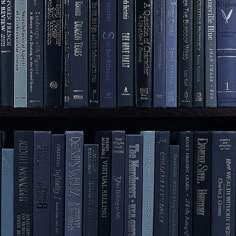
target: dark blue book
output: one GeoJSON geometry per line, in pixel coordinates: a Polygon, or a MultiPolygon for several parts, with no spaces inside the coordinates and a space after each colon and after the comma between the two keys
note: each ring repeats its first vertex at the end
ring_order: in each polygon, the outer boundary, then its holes
{"type": "Polygon", "coordinates": [[[42,235],[49,236],[50,234],[50,165],[51,157],[50,153],[51,143],[51,133],[48,131],[34,131],[34,153],[33,160],[34,164],[33,173],[33,228],[33,235],[38,236],[42,235]]]}
{"type": "Polygon", "coordinates": [[[125,174],[125,131],[112,131],[112,159],[111,182],[111,235],[114,236],[118,236],[123,235],[124,225],[124,188],[125,180],[124,182],[125,174]]]}
{"type": "MultiPolygon", "coordinates": [[[[0,189],[2,189],[2,182],[1,178],[2,180],[2,174],[1,176],[2,170],[2,155],[1,157],[2,151],[3,141],[2,137],[3,139],[3,134],[0,130],[0,189]]],[[[1,198],[1,193],[0,196],[0,229],[1,227],[1,213],[2,209],[1,198]]]]}
{"type": "Polygon", "coordinates": [[[98,202],[98,231],[97,235],[100,236],[110,236],[111,214],[111,180],[112,146],[112,132],[110,131],[100,131],[96,133],[96,141],[98,145],[99,143],[99,173],[98,202]]]}
{"type": "Polygon", "coordinates": [[[134,1],[118,1],[118,42],[117,49],[118,47],[118,52],[117,59],[118,57],[117,66],[118,64],[117,75],[118,107],[134,107],[134,39],[133,41],[134,35],[134,1]]]}
{"type": "Polygon", "coordinates": [[[218,94],[218,107],[232,107],[236,106],[236,84],[235,80],[236,68],[236,36],[235,32],[236,28],[235,26],[236,16],[235,11],[236,13],[236,1],[234,0],[229,1],[223,0],[217,0],[217,45],[217,71],[218,91],[217,96],[218,94]]]}
{"type": "Polygon", "coordinates": [[[212,184],[212,208],[211,235],[218,236],[235,236],[235,173],[236,162],[235,164],[236,142],[236,132],[214,131],[212,134],[212,184]]]}
{"type": "Polygon", "coordinates": [[[143,145],[142,135],[126,135],[126,147],[125,170],[125,211],[124,220],[125,218],[124,225],[124,236],[134,235],[137,236],[142,236],[142,165],[143,145]]]}
{"type": "Polygon", "coordinates": [[[98,176],[99,170],[99,145],[95,144],[85,144],[84,147],[84,197],[83,210],[84,208],[83,215],[83,236],[92,236],[97,235],[98,229],[98,180],[99,174],[98,176]]]}
{"type": "Polygon", "coordinates": [[[65,131],[66,139],[66,159],[65,163],[66,167],[65,180],[65,231],[64,236],[82,236],[82,219],[83,201],[82,203],[83,197],[83,153],[84,135],[83,131],[65,131]]]}
{"type": "Polygon", "coordinates": [[[1,97],[0,102],[1,106],[6,107],[13,107],[14,101],[13,103],[14,91],[14,9],[15,3],[13,0],[9,0],[7,1],[1,1],[1,30],[0,28],[1,34],[1,59],[0,57],[1,65],[1,70],[0,68],[1,73],[0,77],[1,77],[0,91],[1,97]]]}
{"type": "Polygon", "coordinates": [[[14,236],[20,236],[26,235],[33,236],[33,166],[34,144],[34,131],[16,131],[14,134],[14,236]]]}
{"type": "Polygon", "coordinates": [[[64,222],[65,216],[64,218],[65,202],[65,139],[64,134],[53,134],[51,137],[51,168],[50,173],[51,171],[50,190],[50,200],[51,198],[50,207],[51,205],[50,214],[50,235],[60,236],[64,236],[64,222]]]}
{"type": "Polygon", "coordinates": [[[28,36],[27,45],[28,49],[27,78],[27,93],[28,91],[27,107],[32,108],[39,107],[43,107],[43,79],[44,77],[43,70],[44,40],[44,0],[36,0],[34,1],[27,1],[27,7],[28,15],[27,22],[28,26],[27,30],[28,30],[27,34],[28,36]]]}
{"type": "Polygon", "coordinates": [[[117,12],[117,2],[114,0],[102,0],[100,11],[100,107],[105,107],[112,108],[116,107],[116,96],[117,90],[116,92],[117,86],[116,87],[117,80],[117,48],[116,50],[117,42],[117,12]]]}
{"type": "Polygon", "coordinates": [[[154,217],[154,236],[163,235],[168,235],[169,225],[169,207],[168,203],[169,189],[169,151],[170,135],[170,131],[157,131],[155,138],[155,178],[154,211],[155,212],[154,217]]]}
{"type": "MultiPolygon", "coordinates": [[[[211,140],[211,132],[202,132],[198,131],[194,133],[194,158],[193,173],[194,175],[193,188],[193,235],[207,236],[211,235],[211,165],[212,167],[211,158],[211,151],[212,147],[211,140]]],[[[215,146],[212,148],[216,148],[215,146]]]]}
{"type": "Polygon", "coordinates": [[[180,155],[179,150],[180,152],[180,146],[178,145],[170,145],[170,154],[169,181],[169,232],[168,236],[178,236],[179,218],[179,163],[180,155]]]}

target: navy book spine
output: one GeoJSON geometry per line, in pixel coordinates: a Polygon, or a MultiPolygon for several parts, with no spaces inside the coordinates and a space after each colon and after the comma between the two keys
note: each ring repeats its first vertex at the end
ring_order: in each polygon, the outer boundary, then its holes
{"type": "Polygon", "coordinates": [[[110,236],[111,211],[111,170],[112,148],[112,135],[111,131],[100,131],[96,133],[97,142],[99,145],[99,177],[98,200],[98,236],[110,236]]]}
{"type": "Polygon", "coordinates": [[[124,236],[134,235],[137,236],[142,236],[142,158],[143,146],[142,135],[126,135],[126,147],[125,170],[125,205],[124,210],[125,208],[124,218],[125,222],[124,223],[124,236]]]}
{"type": "Polygon", "coordinates": [[[33,196],[33,164],[34,142],[34,135],[33,131],[16,131],[14,134],[14,236],[25,236],[23,235],[33,236],[33,200],[32,202],[33,196]]]}
{"type": "Polygon", "coordinates": [[[212,131],[212,147],[214,147],[212,151],[212,208],[211,235],[218,236],[235,236],[235,168],[236,136],[236,132],[230,132],[212,131]]]}
{"type": "Polygon", "coordinates": [[[217,0],[217,71],[218,91],[217,96],[218,94],[218,107],[232,107],[236,106],[236,84],[235,80],[236,68],[236,36],[235,32],[236,28],[235,26],[236,16],[236,0],[229,1],[221,0],[217,0]]]}
{"type": "Polygon", "coordinates": [[[117,0],[102,0],[100,11],[100,107],[107,108],[112,108],[116,107],[116,96],[117,90],[116,92],[117,86],[116,87],[117,79],[117,34],[117,0]]]}
{"type": "Polygon", "coordinates": [[[1,56],[0,61],[1,67],[0,72],[1,70],[1,76],[0,74],[1,80],[0,91],[1,97],[0,102],[2,107],[13,107],[14,103],[13,101],[14,93],[14,7],[15,3],[13,0],[10,0],[6,1],[1,1],[1,30],[0,28],[1,34],[1,56]]]}
{"type": "Polygon", "coordinates": [[[65,174],[65,229],[64,236],[82,236],[82,213],[83,201],[82,203],[83,197],[83,153],[84,135],[83,131],[65,131],[66,141],[66,159],[65,163],[66,167],[65,174]]]}
{"type": "MultiPolygon", "coordinates": [[[[194,168],[193,172],[194,176],[193,187],[193,235],[199,235],[206,236],[211,235],[211,165],[212,167],[211,160],[211,150],[212,146],[211,141],[211,132],[198,132],[200,131],[194,133],[194,163],[193,168],[194,168]]],[[[212,148],[216,148],[215,146],[212,148]]]]}
{"type": "Polygon", "coordinates": [[[50,183],[51,181],[50,187],[51,187],[50,191],[51,207],[50,212],[51,210],[50,217],[50,235],[60,236],[64,236],[64,221],[65,199],[65,191],[64,193],[65,185],[65,139],[64,134],[53,134],[51,137],[51,178],[50,183]]]}
{"type": "Polygon", "coordinates": [[[83,210],[84,208],[83,219],[83,236],[93,236],[97,235],[98,229],[98,184],[99,162],[99,145],[95,144],[85,144],[84,147],[84,205],[83,210]]]}
{"type": "Polygon", "coordinates": [[[154,33],[154,47],[155,49],[153,54],[154,54],[153,58],[154,64],[153,72],[154,84],[153,106],[156,107],[165,107],[166,105],[166,71],[165,69],[167,65],[166,62],[166,6],[166,1],[164,0],[155,0],[153,1],[154,13],[154,22],[155,22],[153,27],[154,33]]]}
{"type": "MultiPolygon", "coordinates": [[[[2,189],[2,174],[1,176],[2,170],[2,155],[1,157],[2,151],[2,133],[0,130],[0,189],[2,189]]],[[[2,221],[1,216],[2,209],[1,198],[0,196],[0,222],[1,222],[3,222],[2,221]]],[[[0,223],[0,228],[1,226],[1,224],[2,223],[0,223]]],[[[13,173],[14,175],[14,172],[13,173]]]]}
{"type": "Polygon", "coordinates": [[[118,107],[134,107],[134,39],[133,41],[134,35],[134,1],[118,1],[118,43],[117,47],[118,49],[117,56],[118,60],[117,65],[118,65],[117,74],[117,79],[118,101],[118,107]]]}
{"type": "Polygon", "coordinates": [[[152,100],[153,92],[152,68],[153,60],[153,18],[153,0],[146,0],[142,1],[136,0],[135,3],[135,93],[136,107],[152,107],[153,99],[152,100]]]}
{"type": "Polygon", "coordinates": [[[99,74],[100,68],[99,60],[100,40],[100,0],[89,0],[89,86],[88,84],[89,90],[88,94],[89,98],[89,106],[99,107],[100,101],[100,72],[99,74]]]}
{"type": "Polygon", "coordinates": [[[34,165],[33,172],[33,235],[38,236],[42,235],[49,236],[50,234],[50,161],[51,135],[49,131],[34,131],[34,150],[33,161],[34,165]]]}
{"type": "Polygon", "coordinates": [[[62,91],[63,69],[64,69],[63,64],[64,55],[63,54],[63,12],[64,4],[62,0],[45,0],[45,17],[44,32],[45,30],[44,37],[44,107],[55,107],[62,106],[62,91]]]}
{"type": "Polygon", "coordinates": [[[154,236],[163,235],[168,235],[169,223],[169,215],[168,217],[169,211],[168,199],[169,193],[169,151],[170,135],[170,131],[157,131],[155,137],[155,180],[154,209],[154,236]]]}
{"type": "Polygon", "coordinates": [[[118,236],[123,235],[124,223],[124,187],[125,159],[125,131],[112,131],[112,159],[111,182],[111,235],[114,236],[118,236]]]}

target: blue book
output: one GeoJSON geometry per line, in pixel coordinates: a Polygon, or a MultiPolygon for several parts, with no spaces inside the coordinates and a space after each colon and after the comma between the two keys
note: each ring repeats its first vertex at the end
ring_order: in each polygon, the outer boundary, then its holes
{"type": "Polygon", "coordinates": [[[236,164],[235,160],[236,146],[236,132],[218,131],[213,131],[212,134],[212,184],[212,201],[211,230],[211,234],[215,236],[235,236],[235,178],[235,172],[236,164]]]}
{"type": "Polygon", "coordinates": [[[124,223],[124,186],[125,158],[125,131],[112,131],[112,160],[111,183],[111,235],[114,236],[118,236],[123,235],[124,223]]]}
{"type": "Polygon", "coordinates": [[[149,236],[153,236],[153,226],[154,204],[154,178],[155,156],[155,131],[142,131],[141,133],[143,137],[143,189],[142,194],[143,192],[142,207],[142,235],[149,236]]]}
{"type": "Polygon", "coordinates": [[[66,167],[65,180],[65,236],[82,236],[82,207],[83,201],[82,203],[83,195],[83,151],[84,135],[83,131],[65,131],[66,139],[66,159],[65,163],[66,167]]]}
{"type": "Polygon", "coordinates": [[[51,168],[50,173],[51,171],[50,196],[51,201],[50,204],[51,207],[50,212],[50,235],[59,236],[64,236],[64,225],[65,193],[65,139],[64,134],[53,134],[51,137],[51,168]]]}
{"type": "Polygon", "coordinates": [[[28,39],[27,32],[28,32],[27,17],[28,12],[27,9],[27,1],[25,0],[19,0],[15,1],[15,14],[14,35],[15,33],[14,42],[14,107],[27,107],[27,59],[28,55],[27,46],[27,37],[28,39]]]}
{"type": "Polygon", "coordinates": [[[117,15],[117,0],[102,0],[100,11],[100,107],[107,107],[112,108],[116,107],[116,85],[117,81],[116,80],[117,72],[116,68],[117,64],[116,47],[116,40],[117,36],[116,35],[117,19],[116,15],[117,15]]]}
{"type": "Polygon", "coordinates": [[[33,179],[33,235],[36,236],[42,236],[40,235],[49,236],[50,234],[50,157],[51,137],[51,133],[48,131],[34,131],[34,153],[33,160],[34,164],[33,173],[34,178],[33,179]]]}
{"type": "Polygon", "coordinates": [[[125,174],[125,211],[124,215],[125,219],[124,224],[124,236],[134,235],[137,236],[142,236],[142,170],[143,140],[142,135],[126,135],[126,143],[125,174]]]}
{"type": "Polygon", "coordinates": [[[14,153],[13,149],[2,149],[2,172],[0,172],[2,176],[0,177],[2,178],[1,183],[1,207],[2,205],[1,214],[1,235],[4,236],[13,236],[14,234],[14,203],[13,198],[14,200],[14,153]]]}
{"type": "Polygon", "coordinates": [[[229,1],[223,0],[217,0],[217,61],[217,70],[218,92],[218,107],[236,107],[236,83],[235,79],[236,71],[236,36],[235,32],[236,28],[235,26],[236,18],[236,0],[229,1]]]}

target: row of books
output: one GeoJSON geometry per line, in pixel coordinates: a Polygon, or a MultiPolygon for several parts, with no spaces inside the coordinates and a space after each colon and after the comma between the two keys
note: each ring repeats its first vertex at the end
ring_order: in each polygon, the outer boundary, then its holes
{"type": "Polygon", "coordinates": [[[169,236],[197,235],[206,236],[235,236],[235,183],[236,163],[235,159],[236,147],[236,131],[186,131],[180,132],[158,131],[144,131],[134,134],[128,134],[124,131],[96,131],[94,144],[85,144],[84,131],[67,131],[63,134],[52,134],[48,131],[14,131],[14,150],[2,148],[1,167],[1,236],[21,235],[48,236],[46,235],[85,236],[169,236]]]}
{"type": "Polygon", "coordinates": [[[10,0],[1,2],[1,83],[0,102],[1,106],[26,107],[58,107],[73,108],[94,106],[103,108],[126,107],[209,107],[236,106],[235,60],[236,44],[235,27],[236,13],[236,1],[220,0],[187,0],[183,1],[171,0],[146,0],[140,1],[92,0],[86,1],[70,0],[39,0],[35,1],[10,0]]]}

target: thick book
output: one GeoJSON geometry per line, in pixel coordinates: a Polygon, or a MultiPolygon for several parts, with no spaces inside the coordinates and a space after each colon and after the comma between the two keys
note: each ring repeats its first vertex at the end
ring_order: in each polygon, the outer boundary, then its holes
{"type": "Polygon", "coordinates": [[[146,0],[142,1],[136,0],[135,3],[135,102],[137,107],[152,107],[153,101],[153,75],[152,71],[153,59],[153,19],[152,21],[153,15],[153,0],[146,0]]]}
{"type": "Polygon", "coordinates": [[[31,236],[33,235],[33,165],[34,143],[34,135],[33,131],[16,131],[14,134],[14,236],[22,236],[26,235],[31,236]]]}
{"type": "Polygon", "coordinates": [[[14,200],[13,202],[14,196],[14,153],[13,149],[2,149],[2,159],[0,159],[2,163],[2,171],[0,171],[1,177],[1,204],[1,220],[0,225],[1,230],[0,234],[3,236],[13,236],[14,234],[14,204],[13,206],[14,200]]]}
{"type": "Polygon", "coordinates": [[[111,179],[112,145],[112,132],[110,131],[98,131],[96,134],[96,141],[98,145],[99,143],[99,176],[98,181],[99,179],[98,196],[98,231],[97,235],[100,236],[110,236],[111,214],[111,179]]]}
{"type": "MultiPolygon", "coordinates": [[[[212,167],[211,158],[211,151],[212,147],[211,140],[211,132],[204,132],[196,131],[194,134],[194,157],[193,174],[194,178],[193,185],[193,235],[207,236],[211,235],[211,165],[212,167]]],[[[213,148],[217,148],[214,145],[213,148]]]]}
{"type": "Polygon", "coordinates": [[[178,5],[178,23],[179,21],[178,28],[178,105],[181,107],[193,107],[193,0],[187,0],[185,1],[180,1],[178,5]]]}
{"type": "Polygon", "coordinates": [[[125,208],[124,219],[125,217],[124,226],[124,235],[126,236],[130,235],[141,236],[142,234],[142,166],[143,144],[143,140],[142,136],[137,134],[138,135],[126,135],[126,143],[125,174],[125,205],[124,210],[125,208]]]}
{"type": "Polygon", "coordinates": [[[205,106],[208,107],[217,107],[217,73],[216,42],[216,0],[205,0],[205,106]]]}
{"type": "Polygon", "coordinates": [[[19,1],[15,1],[14,34],[14,107],[22,107],[26,108],[27,106],[27,58],[28,53],[27,40],[28,36],[27,34],[28,30],[27,17],[28,13],[27,8],[27,1],[25,0],[17,0],[19,1]]]}
{"type": "Polygon", "coordinates": [[[143,180],[142,201],[142,235],[149,236],[153,236],[153,226],[154,204],[154,182],[155,176],[154,178],[155,160],[155,131],[142,131],[141,134],[143,137],[143,172],[142,170],[143,175],[142,182],[143,180]]]}
{"type": "Polygon", "coordinates": [[[50,213],[50,235],[59,236],[64,236],[64,222],[65,216],[64,218],[65,204],[65,148],[65,138],[64,134],[52,134],[51,139],[51,159],[50,166],[51,164],[50,173],[51,177],[50,178],[50,208],[51,206],[50,213]]]}
{"type": "Polygon", "coordinates": [[[125,174],[125,131],[112,131],[112,156],[111,183],[111,235],[114,236],[118,236],[123,235],[124,223],[124,186],[125,180],[124,182],[125,174]]]}
{"type": "Polygon", "coordinates": [[[116,50],[117,42],[117,0],[102,0],[100,11],[100,71],[100,107],[105,108],[112,108],[116,107],[117,98],[116,100],[117,88],[117,48],[116,50]]]}
{"type": "Polygon", "coordinates": [[[63,8],[64,2],[61,0],[45,0],[44,35],[44,107],[57,107],[62,105],[63,96],[62,92],[63,78],[63,69],[64,71],[63,62],[64,58],[63,51],[63,8]]]}
{"type": "Polygon", "coordinates": [[[168,200],[169,192],[169,151],[170,135],[170,131],[157,131],[155,135],[155,191],[154,198],[155,196],[154,209],[154,236],[163,235],[168,235],[169,223],[169,216],[168,218],[169,210],[168,200]]]}
{"type": "Polygon", "coordinates": [[[236,132],[217,131],[213,131],[212,134],[212,151],[212,198],[211,235],[218,236],[234,236],[235,234],[235,170],[236,136],[236,132]]]}
{"type": "Polygon", "coordinates": [[[1,36],[1,56],[0,60],[1,66],[0,72],[1,71],[0,78],[1,76],[0,92],[1,96],[0,101],[1,106],[4,107],[13,107],[14,101],[13,103],[14,93],[14,13],[15,1],[11,0],[7,0],[9,1],[1,1],[1,30],[0,28],[1,36]]]}
{"type": "Polygon", "coordinates": [[[218,97],[218,107],[232,107],[236,106],[236,84],[235,80],[236,68],[236,36],[235,32],[236,28],[235,26],[236,16],[236,0],[229,1],[223,0],[217,0],[217,32],[216,36],[217,40],[217,83],[218,89],[217,93],[218,97]]]}
{"type": "Polygon", "coordinates": [[[65,164],[66,168],[65,175],[65,231],[64,236],[82,236],[83,232],[82,231],[82,219],[83,201],[82,203],[83,197],[83,153],[84,135],[83,131],[65,131],[66,141],[66,157],[65,164]]]}
{"type": "Polygon", "coordinates": [[[117,49],[118,47],[117,64],[118,65],[117,72],[117,90],[118,102],[117,100],[118,107],[134,107],[134,39],[133,41],[134,35],[134,1],[118,1],[118,23],[117,21],[118,29],[118,42],[117,49]]]}
{"type": "Polygon", "coordinates": [[[51,160],[50,156],[51,140],[51,135],[50,131],[34,131],[34,145],[33,166],[34,164],[33,171],[33,235],[38,236],[42,235],[49,236],[50,234],[50,164],[51,160]]]}
{"type": "Polygon", "coordinates": [[[84,208],[83,215],[83,236],[92,236],[97,235],[98,229],[98,183],[99,161],[99,145],[95,144],[85,144],[84,147],[84,195],[83,210],[84,208]]]}

